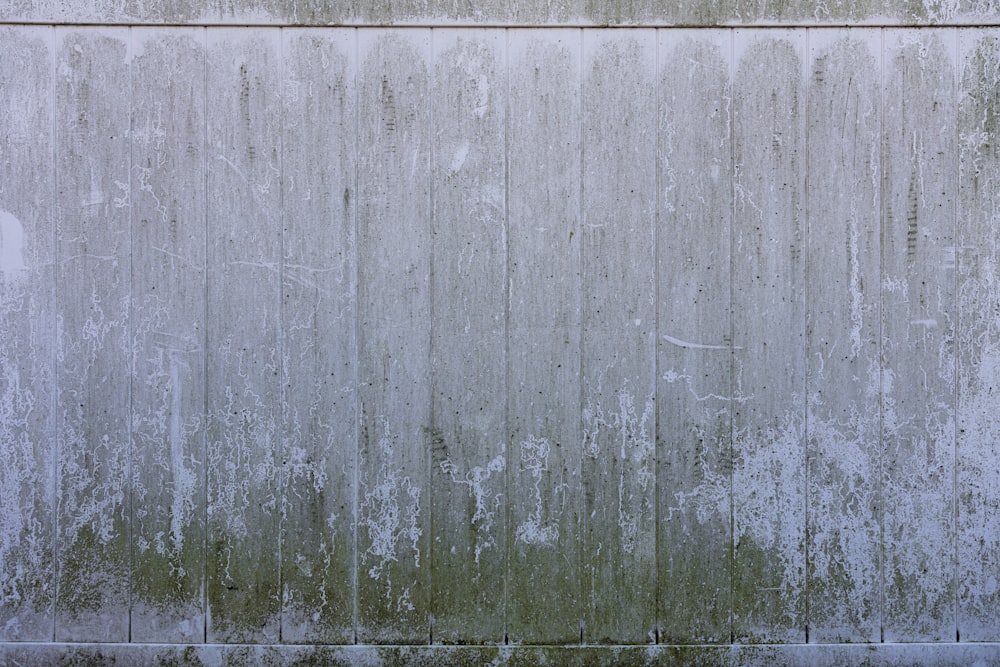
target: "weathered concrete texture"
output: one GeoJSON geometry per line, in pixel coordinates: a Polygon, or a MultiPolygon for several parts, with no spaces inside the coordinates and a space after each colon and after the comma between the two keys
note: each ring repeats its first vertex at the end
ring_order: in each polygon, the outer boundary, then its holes
{"type": "Polygon", "coordinates": [[[434,514],[431,546],[433,641],[444,643],[495,643],[503,640],[506,564],[506,504],[507,448],[504,435],[506,420],[506,288],[507,254],[505,172],[505,135],[507,116],[506,36],[502,31],[456,30],[434,32],[434,65],[431,110],[434,128],[432,165],[433,197],[432,296],[433,301],[432,372],[432,476],[431,501],[434,514]]]}
{"type": "Polygon", "coordinates": [[[733,202],[731,119],[731,34],[727,31],[664,31],[659,35],[658,210],[657,240],[657,442],[659,623],[661,642],[724,643],[730,641],[732,598],[732,373],[731,262],[733,202]]]}
{"type": "Polygon", "coordinates": [[[19,30],[3,29],[0,38],[8,55],[0,61],[0,151],[0,374],[0,620],[0,637],[9,640],[52,639],[54,589],[54,439],[55,409],[54,269],[55,239],[53,198],[44,194],[53,188],[53,58],[51,29],[19,30]]]}
{"type": "Polygon", "coordinates": [[[358,36],[359,69],[358,102],[367,112],[359,115],[358,144],[358,385],[360,408],[357,547],[359,641],[379,643],[423,643],[430,639],[430,479],[431,366],[430,86],[431,34],[429,30],[365,32],[358,36]]]}
{"type": "Polygon", "coordinates": [[[706,661],[758,664],[998,660],[995,647],[775,647],[776,643],[999,640],[997,416],[1000,30],[616,30],[108,28],[9,26],[0,29],[0,582],[0,638],[13,640],[178,642],[178,647],[3,645],[0,662],[90,661],[187,662],[467,662],[706,661]],[[314,643],[495,644],[467,649],[315,649],[314,643]],[[267,645],[191,648],[202,640],[267,645]],[[604,643],[615,648],[568,650],[550,645],[604,643]],[[764,646],[708,649],[735,640],[764,646]],[[650,648],[657,640],[692,648],[650,648]]]}
{"type": "Polygon", "coordinates": [[[959,208],[959,300],[958,347],[959,379],[957,477],[958,486],[959,584],[958,626],[963,640],[985,640],[997,634],[991,626],[1000,605],[1000,582],[995,564],[1000,560],[1000,489],[995,481],[1000,430],[994,393],[1000,380],[1000,323],[996,311],[1000,289],[1000,153],[996,136],[1000,128],[1000,42],[996,34],[968,31],[960,35],[962,73],[959,96],[960,157],[959,208]]]}
{"type": "Polygon", "coordinates": [[[805,506],[805,248],[804,199],[805,173],[803,61],[807,58],[805,33],[737,31],[734,38],[736,68],[733,83],[734,225],[732,255],[732,292],[734,373],[733,402],[733,624],[736,640],[797,642],[805,640],[805,506]]]}
{"type": "Polygon", "coordinates": [[[9,0],[0,14],[0,21],[15,22],[152,23],[189,24],[208,23],[286,25],[332,25],[341,24],[383,26],[396,25],[513,25],[554,26],[571,24],[589,26],[706,26],[767,24],[834,25],[866,23],[916,25],[997,24],[1000,20],[1000,5],[997,0],[709,0],[681,0],[673,3],[654,0],[533,0],[517,2],[498,0],[379,0],[375,2],[323,0],[155,0],[78,0],[69,3],[58,0],[9,0]]]}
{"type": "Polygon", "coordinates": [[[132,225],[131,344],[133,364],[132,403],[132,601],[131,636],[135,641],[198,641],[203,639],[203,608],[205,516],[204,452],[205,280],[205,47],[202,30],[133,30],[132,35],[132,169],[130,186],[132,225]]]}
{"type": "Polygon", "coordinates": [[[132,370],[130,304],[130,118],[128,30],[56,31],[55,125],[57,129],[55,159],[57,242],[57,294],[64,295],[58,300],[56,330],[58,369],[56,553],[56,638],[61,640],[123,641],[128,638],[131,552],[130,489],[130,381],[132,370]]]}
{"type": "Polygon", "coordinates": [[[656,212],[656,34],[653,30],[621,31],[594,31],[584,33],[583,128],[582,274],[583,304],[582,341],[583,435],[583,580],[585,605],[583,640],[588,643],[648,643],[655,638],[656,602],[656,531],[648,529],[656,524],[655,446],[656,300],[655,244],[656,212]]]}
{"type": "Polygon", "coordinates": [[[580,31],[513,31],[509,36],[508,215],[509,233],[508,428],[510,432],[508,530],[507,631],[511,642],[538,643],[564,643],[581,640],[583,614],[581,544],[582,481],[581,366],[581,92],[580,88],[582,41],[580,31]]]}
{"type": "Polygon", "coordinates": [[[956,220],[957,176],[956,33],[934,34],[889,31],[884,40],[885,86],[884,128],[882,294],[882,479],[884,578],[884,638],[889,641],[951,640],[956,638],[955,431],[956,220]]]}
{"type": "Polygon", "coordinates": [[[282,34],[282,197],[283,205],[282,304],[283,450],[282,459],[283,483],[281,551],[283,642],[338,643],[354,641],[355,551],[357,436],[356,339],[356,154],[357,103],[354,33],[349,30],[288,30],[282,34]]]}
{"type": "Polygon", "coordinates": [[[329,646],[247,645],[63,644],[0,643],[0,662],[11,667],[32,667],[36,665],[95,667],[118,664],[140,667],[292,667],[308,665],[318,667],[435,667],[455,666],[528,667],[547,664],[556,667],[666,667],[674,665],[703,665],[709,667],[768,667],[791,666],[826,667],[900,667],[918,665],[929,667],[969,665],[983,667],[1000,666],[1000,644],[840,644],[729,646],[554,646],[430,647],[361,645],[338,647],[329,646]]]}
{"type": "Polygon", "coordinates": [[[207,102],[207,146],[211,153],[207,163],[207,456],[206,460],[207,504],[207,636],[210,641],[243,642],[277,641],[280,636],[280,553],[279,526],[282,497],[280,469],[282,408],[280,331],[281,327],[281,169],[280,35],[275,31],[235,31],[208,35],[207,102]]]}
{"type": "Polygon", "coordinates": [[[809,639],[817,642],[876,641],[880,638],[880,582],[879,412],[871,409],[880,395],[879,368],[880,335],[879,316],[881,127],[880,42],[878,31],[836,30],[810,32],[811,66],[807,109],[808,181],[805,204],[807,213],[807,452],[807,519],[809,639]]]}

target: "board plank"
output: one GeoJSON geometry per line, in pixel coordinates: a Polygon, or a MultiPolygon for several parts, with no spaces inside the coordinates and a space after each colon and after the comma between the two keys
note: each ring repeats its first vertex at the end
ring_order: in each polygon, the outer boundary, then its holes
{"type": "Polygon", "coordinates": [[[997,462],[1000,458],[1000,422],[993,393],[1000,378],[1000,324],[995,316],[1000,290],[1000,124],[1000,32],[972,30],[960,32],[962,74],[959,95],[959,219],[958,386],[957,496],[958,500],[958,628],[961,641],[1000,641],[996,611],[1000,606],[1000,588],[995,565],[1000,557],[1000,487],[997,483],[997,462]]]}
{"type": "Polygon", "coordinates": [[[508,339],[508,416],[509,420],[507,638],[512,643],[559,644],[582,641],[583,602],[580,530],[582,517],[581,330],[581,81],[582,37],[577,31],[512,31],[508,33],[509,82],[508,161],[508,280],[509,284],[508,339]]]}
{"type": "Polygon", "coordinates": [[[63,641],[122,641],[128,639],[130,555],[129,524],[129,394],[130,390],[129,299],[130,290],[129,83],[128,33],[124,30],[57,31],[56,87],[57,129],[56,171],[58,238],[58,402],[56,639],[63,641]]]}
{"type": "Polygon", "coordinates": [[[280,428],[282,417],[280,365],[281,265],[280,44],[277,30],[208,31],[208,117],[207,194],[208,199],[207,404],[207,635],[210,642],[276,642],[280,635],[280,428]]]}
{"type": "Polygon", "coordinates": [[[358,638],[363,643],[427,643],[430,638],[429,596],[430,474],[430,429],[431,263],[429,100],[430,30],[359,32],[359,97],[358,312],[359,330],[358,387],[361,410],[358,470],[358,638]]]}
{"type": "Polygon", "coordinates": [[[132,254],[131,343],[133,364],[132,403],[132,464],[133,542],[131,638],[135,641],[191,642],[204,640],[203,592],[204,582],[204,469],[205,199],[205,33],[193,30],[134,30],[132,34],[132,254]]]}
{"type": "Polygon", "coordinates": [[[883,343],[882,375],[884,558],[884,641],[938,641],[955,639],[956,552],[954,510],[956,256],[955,251],[957,165],[955,89],[955,33],[935,34],[889,31],[885,33],[884,141],[882,319],[883,343]]]}
{"type": "Polygon", "coordinates": [[[584,642],[621,644],[656,642],[656,453],[655,449],[656,333],[656,146],[657,104],[655,31],[607,31],[595,30],[584,33],[583,133],[582,306],[583,457],[582,482],[585,500],[583,510],[584,642]]]}
{"type": "Polygon", "coordinates": [[[0,28],[0,147],[0,366],[0,641],[52,640],[54,588],[54,433],[55,365],[54,312],[53,107],[53,32],[50,28],[0,28]]]}
{"type": "Polygon", "coordinates": [[[805,37],[801,31],[757,33],[736,30],[734,96],[735,219],[733,256],[734,432],[734,633],[737,641],[798,642],[805,640],[805,376],[804,155],[803,68],[805,37]]]}
{"type": "Polygon", "coordinates": [[[880,580],[879,416],[877,407],[881,388],[879,368],[880,330],[878,290],[880,259],[880,33],[866,30],[810,31],[811,71],[807,103],[808,185],[807,193],[807,321],[808,581],[809,641],[828,642],[880,641],[880,580]]]}
{"type": "Polygon", "coordinates": [[[431,505],[434,511],[431,537],[433,641],[445,643],[501,642],[503,637],[505,568],[506,465],[505,420],[506,348],[506,258],[505,155],[506,92],[505,41],[502,31],[443,30],[434,32],[434,67],[431,99],[433,218],[431,295],[433,304],[431,355],[432,425],[431,505]]]}
{"type": "Polygon", "coordinates": [[[354,592],[355,468],[357,456],[355,205],[356,138],[355,33],[347,30],[283,30],[283,132],[282,136],[284,247],[282,316],[284,331],[284,483],[282,543],[283,642],[349,643],[354,641],[354,592]]]}
{"type": "Polygon", "coordinates": [[[670,643],[722,643],[730,641],[732,601],[732,459],[733,365],[731,303],[731,244],[733,201],[731,114],[731,34],[723,31],[662,31],[660,37],[657,268],[657,376],[658,598],[660,641],[670,643]]]}

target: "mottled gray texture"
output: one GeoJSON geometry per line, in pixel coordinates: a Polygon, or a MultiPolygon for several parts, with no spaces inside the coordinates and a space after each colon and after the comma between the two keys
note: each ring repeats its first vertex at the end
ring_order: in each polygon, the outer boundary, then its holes
{"type": "Polygon", "coordinates": [[[808,230],[806,331],[808,496],[807,519],[809,639],[818,642],[877,641],[880,637],[880,582],[879,411],[872,409],[879,397],[879,321],[881,118],[879,32],[832,30],[810,33],[811,67],[807,107],[808,179],[805,202],[808,230]]]}
{"type": "Polygon", "coordinates": [[[581,512],[583,508],[581,465],[583,455],[580,401],[581,277],[581,152],[580,60],[582,43],[580,31],[516,31],[509,34],[510,112],[508,144],[509,231],[508,428],[510,432],[508,530],[507,625],[510,642],[563,643],[580,640],[582,615],[581,512]]]}
{"type": "Polygon", "coordinates": [[[882,23],[892,25],[949,25],[999,22],[1000,8],[996,0],[682,0],[667,2],[651,0],[528,0],[513,2],[502,0],[301,0],[294,2],[277,0],[79,0],[69,3],[58,0],[9,0],[0,17],[2,21],[113,23],[180,23],[292,25],[464,25],[701,26],[764,24],[830,25],[882,23]]]}
{"type": "Polygon", "coordinates": [[[582,335],[583,435],[583,487],[584,641],[591,643],[648,643],[655,637],[656,605],[656,530],[655,444],[656,300],[655,246],[656,208],[656,33],[650,30],[620,32],[595,30],[584,33],[582,259],[583,321],[582,335]]]}
{"type": "Polygon", "coordinates": [[[57,386],[56,607],[55,639],[74,641],[123,641],[128,640],[131,560],[130,483],[130,380],[133,366],[130,339],[131,230],[130,225],[130,116],[128,30],[56,30],[56,147],[55,156],[57,247],[56,295],[57,386]]]}
{"type": "Polygon", "coordinates": [[[108,28],[8,26],[0,30],[0,637],[5,640],[178,642],[180,647],[0,645],[0,661],[101,660],[245,662],[477,662],[697,660],[757,664],[995,660],[995,647],[622,648],[627,643],[844,642],[999,640],[997,566],[996,249],[1000,63],[997,30],[623,30],[108,28]],[[314,649],[321,643],[580,643],[616,648],[314,649]],[[207,641],[267,646],[189,648],[207,641]]]}
{"type": "Polygon", "coordinates": [[[430,640],[430,465],[431,353],[430,96],[431,31],[414,30],[359,33],[359,102],[358,159],[358,252],[359,282],[358,323],[358,387],[360,402],[358,541],[358,640],[375,643],[421,643],[430,640]]]}
{"type": "Polygon", "coordinates": [[[661,641],[683,643],[724,643],[730,641],[732,585],[732,369],[731,260],[733,209],[731,62],[731,34],[727,31],[663,31],[659,36],[658,180],[657,271],[657,408],[656,423],[658,511],[658,617],[661,641]]]}
{"type": "Polygon", "coordinates": [[[506,286],[507,252],[505,178],[505,133],[507,114],[506,40],[503,31],[455,31],[434,32],[434,65],[431,110],[434,128],[432,174],[433,199],[432,292],[432,481],[433,531],[431,536],[433,641],[444,643],[495,643],[503,640],[504,598],[502,594],[506,573],[507,444],[504,437],[506,410],[506,286]]]}
{"type": "Polygon", "coordinates": [[[280,35],[274,30],[214,32],[208,36],[207,108],[208,112],[207,211],[207,466],[207,640],[221,642],[274,642],[280,638],[280,541],[282,428],[281,307],[282,230],[281,223],[281,101],[278,96],[281,68],[280,35]]]}
{"type": "Polygon", "coordinates": [[[882,365],[881,369],[883,550],[884,554],[884,638],[888,641],[948,641],[956,639],[955,412],[956,255],[955,248],[957,177],[956,33],[932,34],[891,31],[885,35],[884,177],[882,195],[882,365]]]}
{"type": "Polygon", "coordinates": [[[806,624],[805,583],[805,233],[804,208],[805,164],[803,60],[807,57],[805,33],[793,31],[761,34],[743,29],[734,35],[736,69],[733,82],[734,228],[731,254],[734,370],[733,400],[733,513],[734,569],[733,628],[737,641],[762,642],[803,642],[806,624]]]}

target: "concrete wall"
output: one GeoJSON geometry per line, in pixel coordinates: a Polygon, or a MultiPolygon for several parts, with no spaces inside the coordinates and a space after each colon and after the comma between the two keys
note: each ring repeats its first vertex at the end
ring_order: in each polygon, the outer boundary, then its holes
{"type": "MultiPolygon", "coordinates": [[[[1000,29],[956,27],[997,13],[988,7],[870,9],[842,7],[822,19],[951,24],[947,27],[519,29],[490,22],[717,22],[714,8],[311,8],[308,17],[262,7],[164,5],[15,3],[0,15],[0,297],[0,660],[251,662],[265,658],[217,647],[180,652],[140,644],[262,644],[281,665],[308,657],[330,661],[613,660],[617,653],[352,652],[277,646],[296,644],[821,644],[815,652],[626,651],[629,661],[793,662],[1000,659],[988,644],[974,655],[954,642],[1000,642],[1000,459],[995,389],[1000,379],[1000,152],[1000,29]],[[277,28],[285,22],[372,19],[425,23],[423,27],[277,28]],[[899,652],[831,648],[830,643],[945,642],[951,653],[917,643],[899,652]],[[200,26],[61,25],[63,21],[205,23],[200,26]],[[442,17],[486,27],[429,28],[442,17]],[[258,27],[210,25],[256,18],[258,27]]],[[[729,21],[812,21],[802,6],[726,12],[729,21]]]]}

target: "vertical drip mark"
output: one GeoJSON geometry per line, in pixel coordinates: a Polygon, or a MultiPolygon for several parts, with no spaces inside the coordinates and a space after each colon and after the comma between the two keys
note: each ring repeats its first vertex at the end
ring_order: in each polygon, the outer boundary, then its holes
{"type": "MultiPolygon", "coordinates": [[[[735,265],[735,239],[736,195],[735,120],[735,108],[733,104],[733,97],[735,85],[735,29],[729,28],[729,115],[730,181],[731,206],[729,224],[730,237],[729,280],[729,334],[731,343],[729,376],[730,394],[732,398],[736,397],[735,363],[737,346],[735,336],[734,311],[734,293],[735,287],[733,277],[735,265]]],[[[736,574],[735,561],[735,517],[734,494],[735,466],[734,421],[733,406],[728,412],[729,428],[728,458],[729,478],[729,516],[730,542],[729,547],[730,585],[729,608],[730,643],[735,643],[735,578],[736,574]]]]}
{"type": "MultiPolygon", "coordinates": [[[[809,328],[810,288],[811,282],[809,269],[810,261],[811,217],[809,180],[808,157],[803,178],[803,198],[804,216],[802,241],[805,308],[803,310],[803,341],[805,361],[802,390],[803,402],[803,450],[804,490],[804,577],[803,584],[804,606],[804,625],[805,643],[809,644],[810,606],[809,576],[810,566],[810,508],[809,425],[809,394],[810,360],[809,347],[810,333],[809,328]]],[[[808,105],[809,83],[808,77],[804,83],[804,91],[808,100],[799,108],[803,118],[799,121],[799,131],[803,133],[802,139],[805,156],[810,155],[808,105]]],[[[810,29],[805,29],[806,42],[803,55],[804,66],[803,71],[807,76],[812,66],[812,34],[810,29]]]]}
{"type": "Polygon", "coordinates": [[[504,560],[503,621],[504,645],[509,644],[509,622],[508,618],[509,602],[510,558],[510,516],[511,512],[510,485],[511,468],[510,455],[511,432],[510,423],[510,302],[511,297],[509,196],[510,170],[509,156],[510,150],[510,29],[504,28],[504,74],[506,91],[504,102],[504,340],[505,344],[504,357],[504,453],[505,460],[504,471],[504,560]]]}
{"type": "Polygon", "coordinates": [[[279,129],[278,144],[278,162],[279,178],[278,199],[279,210],[278,307],[277,357],[278,361],[279,399],[276,445],[277,450],[274,454],[278,464],[278,524],[277,547],[278,582],[278,638],[280,643],[283,639],[284,629],[284,582],[283,539],[285,507],[285,463],[284,450],[287,427],[285,420],[285,410],[287,378],[287,371],[285,343],[286,322],[284,286],[285,276],[285,236],[286,212],[284,204],[285,179],[284,175],[285,103],[282,88],[285,84],[285,55],[284,51],[286,32],[284,28],[278,27],[278,57],[279,61],[278,98],[279,129]]]}
{"type": "Polygon", "coordinates": [[[879,605],[880,643],[885,643],[885,572],[884,481],[884,407],[885,403],[884,388],[884,343],[883,290],[885,263],[885,221],[888,203],[885,193],[885,186],[888,176],[886,172],[885,100],[886,75],[885,64],[885,28],[880,31],[880,128],[879,135],[881,144],[880,157],[880,201],[882,212],[880,219],[879,249],[878,352],[879,394],[878,413],[878,464],[879,468],[878,489],[879,559],[879,605]]]}
{"type": "MultiPolygon", "coordinates": [[[[585,193],[586,158],[583,147],[587,121],[584,115],[585,73],[586,67],[583,49],[586,38],[582,29],[578,29],[577,60],[576,67],[579,97],[577,103],[576,116],[578,125],[577,138],[580,143],[580,188],[577,194],[577,213],[576,224],[583,228],[583,204],[585,193]]],[[[587,244],[583,242],[583,236],[580,236],[580,248],[577,252],[579,272],[579,278],[577,282],[580,325],[577,329],[577,407],[582,426],[584,402],[583,380],[584,376],[584,358],[585,354],[583,329],[587,320],[587,300],[583,297],[584,287],[587,283],[587,258],[583,251],[587,244]]],[[[587,601],[587,589],[589,577],[593,576],[593,568],[586,568],[587,536],[587,525],[589,521],[586,509],[586,492],[587,480],[581,460],[580,471],[580,484],[583,490],[578,511],[583,519],[581,523],[583,529],[577,542],[577,562],[580,569],[580,596],[577,611],[580,622],[580,643],[583,644],[583,619],[587,617],[590,610],[587,601]]],[[[571,234],[570,241],[574,240],[571,234]]]]}
{"type": "MultiPolygon", "coordinates": [[[[59,278],[59,230],[60,206],[56,196],[52,212],[52,247],[53,267],[51,277],[52,283],[50,299],[51,330],[55,332],[56,340],[51,352],[52,390],[50,401],[51,414],[49,428],[53,455],[52,462],[51,494],[52,526],[52,570],[54,588],[51,605],[52,633],[52,641],[56,642],[56,616],[59,591],[58,560],[59,535],[58,513],[59,433],[59,415],[58,411],[59,397],[59,366],[58,362],[61,339],[61,327],[59,323],[57,301],[59,294],[58,288],[59,278]]],[[[56,88],[57,28],[53,25],[50,29],[51,48],[50,55],[50,151],[51,176],[54,192],[59,193],[58,172],[56,165],[57,146],[58,140],[56,119],[57,99],[56,88]]]]}
{"type": "Polygon", "coordinates": [[[960,112],[962,71],[961,51],[962,31],[955,34],[955,51],[952,98],[952,105],[955,115],[955,162],[952,172],[955,178],[955,205],[953,211],[953,239],[952,248],[955,271],[954,280],[954,330],[952,338],[954,342],[953,359],[953,384],[954,388],[953,425],[953,485],[952,490],[954,557],[953,593],[954,605],[955,641],[960,641],[959,614],[959,554],[959,455],[960,401],[961,391],[959,367],[961,360],[961,304],[961,271],[959,250],[962,246],[961,231],[961,208],[962,204],[961,189],[961,116],[960,112]]]}
{"type": "Polygon", "coordinates": [[[359,278],[360,274],[359,265],[358,203],[360,162],[359,153],[360,108],[359,73],[361,69],[358,27],[352,30],[354,41],[354,131],[354,153],[353,157],[354,175],[353,219],[354,253],[353,269],[354,331],[353,367],[354,373],[354,451],[352,508],[353,522],[353,553],[352,588],[353,610],[352,614],[353,632],[353,644],[359,644],[359,623],[358,540],[359,524],[358,519],[360,448],[360,432],[361,409],[359,385],[359,301],[360,295],[359,278]]]}
{"type": "MultiPolygon", "coordinates": [[[[584,221],[585,181],[585,82],[585,36],[582,28],[577,30],[578,40],[578,51],[577,71],[579,91],[577,113],[580,162],[579,168],[578,217],[575,224],[582,233],[584,221]]],[[[578,337],[578,413],[580,417],[577,425],[583,428],[582,417],[585,403],[584,388],[584,372],[585,342],[584,329],[586,321],[586,299],[583,295],[586,282],[587,261],[584,251],[586,245],[581,232],[579,236],[578,265],[579,269],[578,280],[579,325],[577,333],[578,337]]],[[[589,614],[586,591],[589,577],[594,576],[593,567],[587,572],[585,553],[587,531],[585,528],[577,541],[578,570],[581,571],[578,614],[580,619],[580,644],[584,639],[584,620],[589,614]]],[[[586,512],[586,489],[587,479],[580,459],[580,480],[583,487],[578,509],[585,522],[589,521],[586,512]]]]}
{"type": "MultiPolygon", "coordinates": [[[[654,29],[654,80],[653,129],[655,139],[654,160],[653,166],[655,195],[654,208],[653,235],[654,307],[653,311],[654,343],[653,349],[654,359],[654,405],[659,406],[659,390],[660,385],[659,358],[660,335],[659,323],[660,289],[659,250],[659,227],[661,223],[661,178],[660,174],[661,146],[661,135],[659,128],[661,109],[661,80],[660,41],[662,34],[660,30],[654,29]]],[[[659,473],[660,465],[659,408],[653,414],[654,462],[653,466],[654,506],[654,565],[655,571],[654,582],[654,643],[660,644],[660,594],[661,578],[660,555],[660,484],[659,473]]]]}
{"type": "MultiPolygon", "coordinates": [[[[433,176],[435,165],[435,131],[434,104],[430,102],[435,96],[436,69],[435,31],[432,27],[429,31],[430,39],[430,59],[428,75],[428,95],[427,102],[428,124],[427,132],[429,136],[428,147],[428,180],[429,214],[428,229],[430,240],[428,244],[429,252],[429,273],[428,280],[429,290],[430,330],[428,351],[431,387],[428,419],[432,430],[431,439],[436,428],[433,378],[434,372],[435,326],[435,291],[434,287],[435,263],[434,241],[435,213],[434,180],[433,176]]],[[[433,633],[435,602],[433,579],[434,555],[434,504],[433,446],[427,441],[428,530],[429,534],[429,547],[427,551],[429,585],[428,590],[428,643],[433,645],[433,633]]]]}
{"type": "Polygon", "coordinates": [[[204,180],[203,184],[205,195],[204,223],[203,276],[204,287],[203,322],[203,358],[202,373],[203,393],[202,422],[205,426],[202,430],[202,501],[203,558],[201,595],[203,643],[207,643],[209,613],[207,593],[208,585],[208,565],[209,561],[208,540],[209,527],[208,518],[208,464],[209,408],[208,374],[209,370],[209,289],[209,217],[208,210],[210,198],[207,158],[210,138],[208,120],[210,113],[208,91],[208,29],[203,27],[202,32],[204,68],[203,73],[203,106],[204,110],[203,129],[202,171],[204,180]]]}
{"type": "Polygon", "coordinates": [[[134,546],[133,532],[134,514],[133,426],[134,370],[135,365],[133,320],[132,315],[134,300],[133,223],[133,207],[131,203],[133,168],[135,79],[134,68],[133,27],[128,27],[127,32],[127,50],[129,85],[128,126],[129,155],[128,174],[129,191],[128,224],[128,253],[129,295],[127,312],[127,349],[126,361],[129,372],[128,387],[128,415],[126,421],[126,439],[127,447],[126,460],[128,484],[127,488],[128,518],[126,533],[128,541],[128,564],[127,589],[128,611],[127,633],[128,641],[132,641],[134,546]]]}

